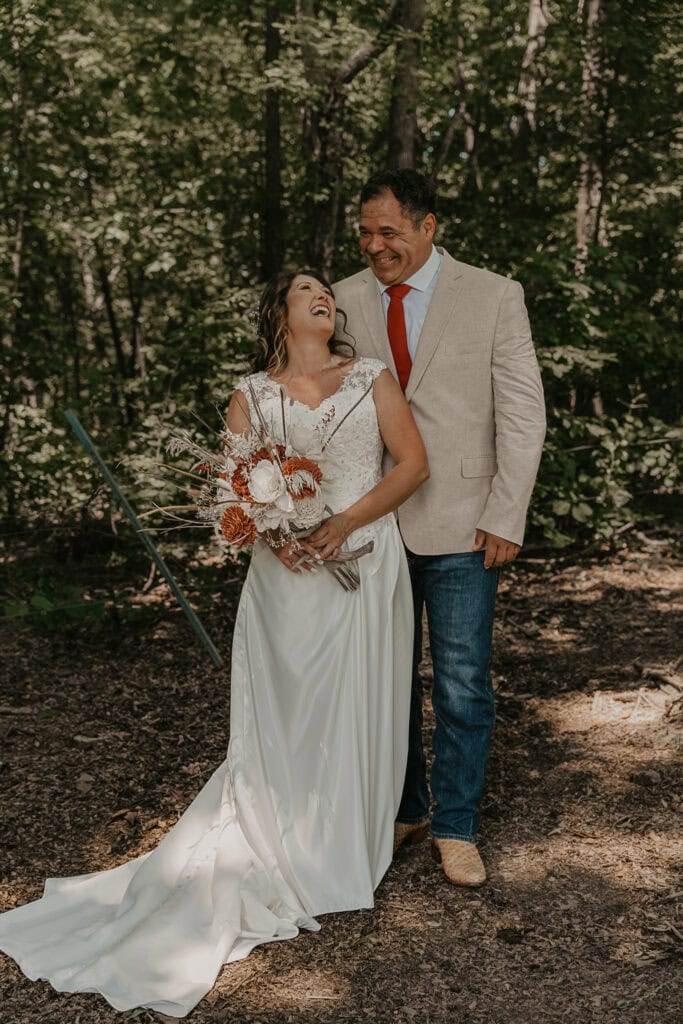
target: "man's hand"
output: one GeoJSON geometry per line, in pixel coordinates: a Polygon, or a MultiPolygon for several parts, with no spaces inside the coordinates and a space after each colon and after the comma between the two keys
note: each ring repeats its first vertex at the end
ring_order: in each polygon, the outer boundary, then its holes
{"type": "Polygon", "coordinates": [[[491,533],[478,529],[476,529],[475,540],[472,550],[477,551],[485,549],[484,569],[497,567],[515,559],[520,550],[520,546],[491,533]]]}

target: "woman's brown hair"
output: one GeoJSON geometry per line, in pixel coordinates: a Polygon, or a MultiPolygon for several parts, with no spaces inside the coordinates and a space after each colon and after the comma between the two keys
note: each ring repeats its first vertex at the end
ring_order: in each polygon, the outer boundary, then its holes
{"type": "MultiPolygon", "coordinates": [[[[258,347],[252,362],[254,371],[264,371],[276,377],[287,365],[286,339],[287,333],[287,311],[286,298],[294,279],[300,276],[312,277],[332,293],[332,286],[321,272],[306,268],[287,273],[280,272],[272,277],[266,284],[259,303],[257,328],[258,336],[258,347]]],[[[343,355],[350,360],[355,356],[355,348],[351,340],[344,340],[338,336],[336,324],[327,343],[330,353],[343,355]]],[[[337,309],[337,315],[343,319],[342,331],[348,339],[352,337],[346,333],[347,318],[343,310],[337,309]]]]}

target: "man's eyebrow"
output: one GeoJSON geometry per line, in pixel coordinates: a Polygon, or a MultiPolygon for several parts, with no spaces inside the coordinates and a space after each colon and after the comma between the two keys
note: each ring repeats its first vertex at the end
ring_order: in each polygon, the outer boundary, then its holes
{"type": "MultiPolygon", "coordinates": [[[[378,231],[391,231],[395,233],[400,233],[401,229],[393,225],[380,225],[378,231]]],[[[367,230],[367,227],[360,221],[359,226],[359,230],[367,230]]]]}

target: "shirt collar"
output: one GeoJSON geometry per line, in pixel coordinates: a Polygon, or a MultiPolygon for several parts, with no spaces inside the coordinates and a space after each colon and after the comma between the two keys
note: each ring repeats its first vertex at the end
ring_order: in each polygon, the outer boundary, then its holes
{"type": "MultiPolygon", "coordinates": [[[[441,266],[442,256],[433,244],[431,253],[425,264],[409,278],[404,283],[414,289],[422,292],[426,291],[441,266]]],[[[375,278],[381,295],[385,292],[390,285],[386,285],[375,278]]]]}

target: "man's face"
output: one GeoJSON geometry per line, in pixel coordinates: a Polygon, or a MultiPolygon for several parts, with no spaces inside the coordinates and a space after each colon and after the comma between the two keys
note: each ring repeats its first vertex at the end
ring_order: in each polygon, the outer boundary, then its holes
{"type": "Polygon", "coordinates": [[[430,256],[436,221],[433,214],[427,214],[423,220],[417,224],[402,207],[392,192],[387,190],[376,197],[367,201],[361,208],[359,228],[359,238],[361,251],[378,280],[385,285],[401,284],[423,266],[430,256]]]}

